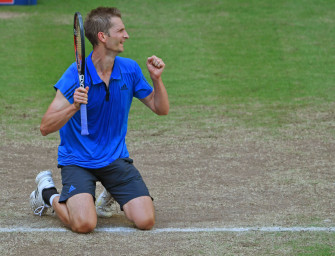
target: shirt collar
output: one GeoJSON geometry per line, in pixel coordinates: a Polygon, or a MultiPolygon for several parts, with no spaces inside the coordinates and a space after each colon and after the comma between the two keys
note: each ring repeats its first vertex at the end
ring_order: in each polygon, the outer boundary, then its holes
{"type": "MultiPolygon", "coordinates": [[[[99,76],[92,61],[92,56],[93,50],[88,57],[86,59],[86,66],[90,75],[91,79],[93,84],[98,84],[103,82],[99,76]]],[[[114,64],[111,76],[110,75],[110,80],[114,79],[116,80],[121,79],[121,73],[118,58],[119,58],[117,55],[114,61],[114,64]]]]}
{"type": "Polygon", "coordinates": [[[119,64],[119,58],[120,57],[116,56],[114,62],[114,64],[112,72],[110,79],[110,80],[113,79],[117,80],[121,79],[121,72],[119,64]]]}

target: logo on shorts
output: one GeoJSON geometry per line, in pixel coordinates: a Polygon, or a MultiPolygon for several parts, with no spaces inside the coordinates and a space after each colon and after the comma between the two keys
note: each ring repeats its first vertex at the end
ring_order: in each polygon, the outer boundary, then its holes
{"type": "Polygon", "coordinates": [[[72,184],[69,189],[68,193],[70,193],[76,189],[72,184]]]}

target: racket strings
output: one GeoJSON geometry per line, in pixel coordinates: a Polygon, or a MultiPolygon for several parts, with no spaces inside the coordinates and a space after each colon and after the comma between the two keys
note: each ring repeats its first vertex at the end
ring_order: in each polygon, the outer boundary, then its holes
{"type": "Polygon", "coordinates": [[[75,34],[76,42],[76,57],[78,70],[79,72],[81,71],[82,63],[82,53],[81,55],[82,50],[81,37],[81,33],[79,25],[79,22],[77,22],[76,27],[76,36],[75,34]]]}

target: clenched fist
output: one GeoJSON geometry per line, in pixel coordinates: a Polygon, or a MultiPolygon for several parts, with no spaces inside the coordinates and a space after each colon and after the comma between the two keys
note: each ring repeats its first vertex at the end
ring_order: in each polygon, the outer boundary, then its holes
{"type": "Polygon", "coordinates": [[[148,70],[150,74],[151,79],[156,80],[160,78],[165,66],[165,64],[162,59],[158,58],[157,56],[153,55],[147,59],[147,63],[146,63],[148,70]]]}

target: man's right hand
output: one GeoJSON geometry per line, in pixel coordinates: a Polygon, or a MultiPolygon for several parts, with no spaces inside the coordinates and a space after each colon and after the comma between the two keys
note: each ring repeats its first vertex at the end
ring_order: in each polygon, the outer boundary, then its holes
{"type": "Polygon", "coordinates": [[[89,87],[83,88],[84,87],[79,87],[75,90],[74,94],[73,99],[74,97],[74,104],[75,106],[79,111],[81,103],[82,104],[87,104],[88,102],[88,93],[89,87]]]}
{"type": "Polygon", "coordinates": [[[84,88],[80,87],[75,90],[73,97],[75,102],[72,104],[66,99],[62,93],[58,89],[55,97],[53,101],[44,115],[41,122],[40,129],[43,136],[45,136],[62,128],[66,123],[80,108],[80,104],[87,104],[88,100],[88,96],[87,94],[89,87],[84,88]]]}

